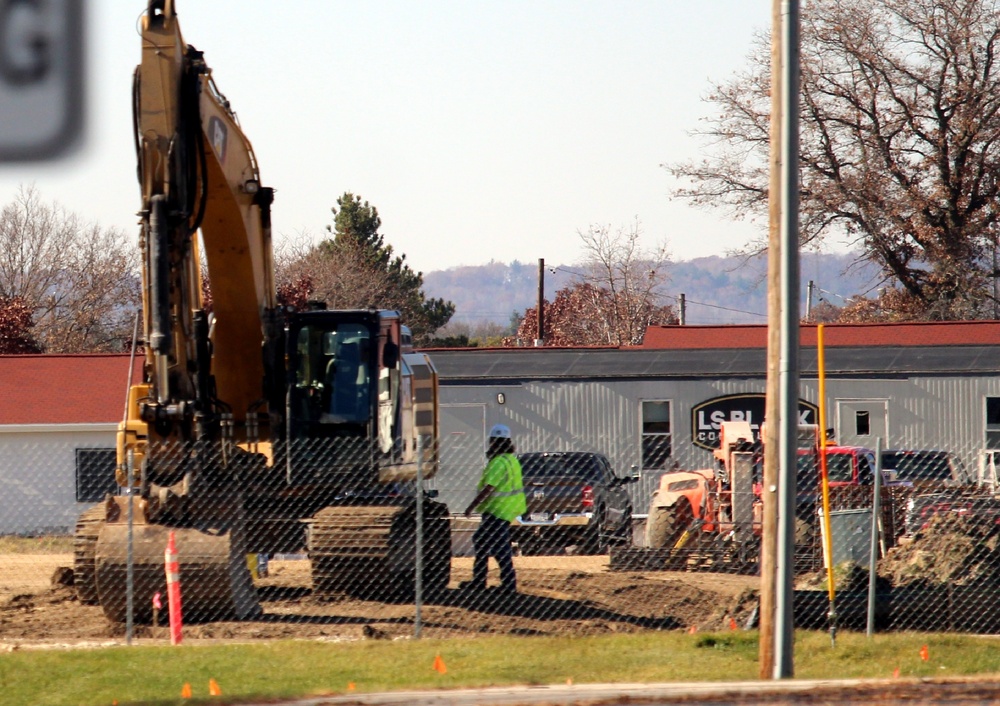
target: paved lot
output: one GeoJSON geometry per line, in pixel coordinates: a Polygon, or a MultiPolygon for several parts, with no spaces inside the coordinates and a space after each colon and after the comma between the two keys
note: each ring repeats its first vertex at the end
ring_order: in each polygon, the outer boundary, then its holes
{"type": "MultiPolygon", "coordinates": [[[[552,686],[444,691],[418,691],[340,696],[284,702],[286,706],[324,706],[358,704],[373,706],[531,706],[554,705],[579,706],[655,704],[741,705],[766,704],[905,704],[991,704],[1000,701],[1000,680],[793,680],[770,682],[557,685],[552,686]]],[[[246,706],[273,706],[273,702],[256,704],[247,701],[246,706]]]]}

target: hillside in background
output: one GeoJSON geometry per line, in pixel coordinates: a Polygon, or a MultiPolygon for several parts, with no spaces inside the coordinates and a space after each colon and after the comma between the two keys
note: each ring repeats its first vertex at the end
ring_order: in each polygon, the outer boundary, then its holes
{"type": "MultiPolygon", "coordinates": [[[[684,293],[686,301],[686,323],[694,324],[766,323],[766,257],[762,256],[746,261],[742,258],[713,256],[672,263],[669,270],[668,303],[676,306],[679,295],[684,293]]],[[[483,323],[507,324],[514,312],[522,313],[537,303],[538,263],[492,263],[476,266],[466,266],[424,273],[424,294],[429,297],[440,297],[455,303],[457,308],[453,321],[474,326],[483,323]]],[[[844,304],[843,299],[858,294],[872,296],[877,283],[877,271],[871,264],[855,262],[857,254],[803,253],[801,261],[802,300],[800,305],[804,314],[807,282],[815,282],[813,306],[823,297],[838,307],[844,304]]],[[[577,279],[578,266],[546,264],[544,275],[545,298],[551,302],[556,291],[567,286],[577,279]]]]}

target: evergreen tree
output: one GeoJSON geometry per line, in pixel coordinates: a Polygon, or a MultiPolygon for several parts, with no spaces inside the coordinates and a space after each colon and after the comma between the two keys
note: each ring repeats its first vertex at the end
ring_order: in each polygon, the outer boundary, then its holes
{"type": "Polygon", "coordinates": [[[426,298],[423,292],[423,274],[413,270],[406,262],[405,254],[397,255],[379,231],[382,223],[376,208],[352,193],[346,191],[337,201],[337,207],[333,208],[334,223],[326,228],[331,236],[290,266],[283,276],[290,281],[308,279],[312,286],[311,298],[324,300],[331,309],[360,308],[393,309],[399,311],[403,324],[410,328],[418,346],[427,343],[437,329],[445,325],[455,312],[455,304],[440,298],[426,298]]]}

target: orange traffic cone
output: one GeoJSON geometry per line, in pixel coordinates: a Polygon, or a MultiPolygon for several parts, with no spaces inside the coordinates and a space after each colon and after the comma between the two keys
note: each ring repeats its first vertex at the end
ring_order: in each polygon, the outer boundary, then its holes
{"type": "Polygon", "coordinates": [[[892,675],[894,679],[898,679],[900,676],[900,668],[896,667],[893,672],[893,675],[892,675]]]}
{"type": "Polygon", "coordinates": [[[689,634],[693,635],[697,633],[697,626],[695,625],[691,625],[688,630],[688,634],[689,634]]]}
{"type": "Polygon", "coordinates": [[[186,699],[191,699],[192,695],[191,687],[189,683],[184,683],[181,692],[181,698],[186,699]]]}
{"type": "Polygon", "coordinates": [[[209,696],[221,696],[222,692],[220,687],[217,682],[214,678],[209,680],[209,696]]]}
{"type": "Polygon", "coordinates": [[[729,627],[731,631],[736,631],[738,630],[738,626],[736,621],[734,618],[730,617],[729,623],[729,627]]]}
{"type": "Polygon", "coordinates": [[[433,664],[433,669],[439,673],[442,674],[446,673],[447,671],[446,665],[440,655],[436,655],[433,664]]]}
{"type": "Polygon", "coordinates": [[[920,656],[923,661],[929,660],[929,651],[927,645],[923,645],[920,650],[920,656]]]}
{"type": "Polygon", "coordinates": [[[354,691],[356,687],[354,682],[348,682],[347,687],[347,691],[354,691]]]}

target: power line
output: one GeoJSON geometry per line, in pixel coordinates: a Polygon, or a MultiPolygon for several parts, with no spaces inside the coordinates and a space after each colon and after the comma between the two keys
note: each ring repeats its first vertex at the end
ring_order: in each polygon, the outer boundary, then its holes
{"type": "MultiPolygon", "coordinates": [[[[763,314],[756,312],[748,311],[695,301],[685,298],[685,303],[697,305],[709,308],[717,309],[730,312],[745,314],[758,317],[767,318],[767,314],[763,314]]],[[[669,295],[661,295],[678,303],[679,298],[669,295]]]]}
{"type": "MultiPolygon", "coordinates": [[[[739,313],[763,318],[767,318],[767,314],[737,309],[685,299],[686,303],[735,313],[739,313]]],[[[581,277],[586,277],[587,275],[569,269],[562,266],[557,266],[547,268],[554,274],[557,270],[581,277]]],[[[679,298],[668,295],[661,295],[665,298],[677,302],[679,298]]]]}
{"type": "Polygon", "coordinates": [[[557,266],[555,267],[548,267],[549,271],[553,274],[557,271],[565,272],[579,277],[584,278],[589,277],[584,273],[582,273],[571,270],[562,266],[557,266]]]}

